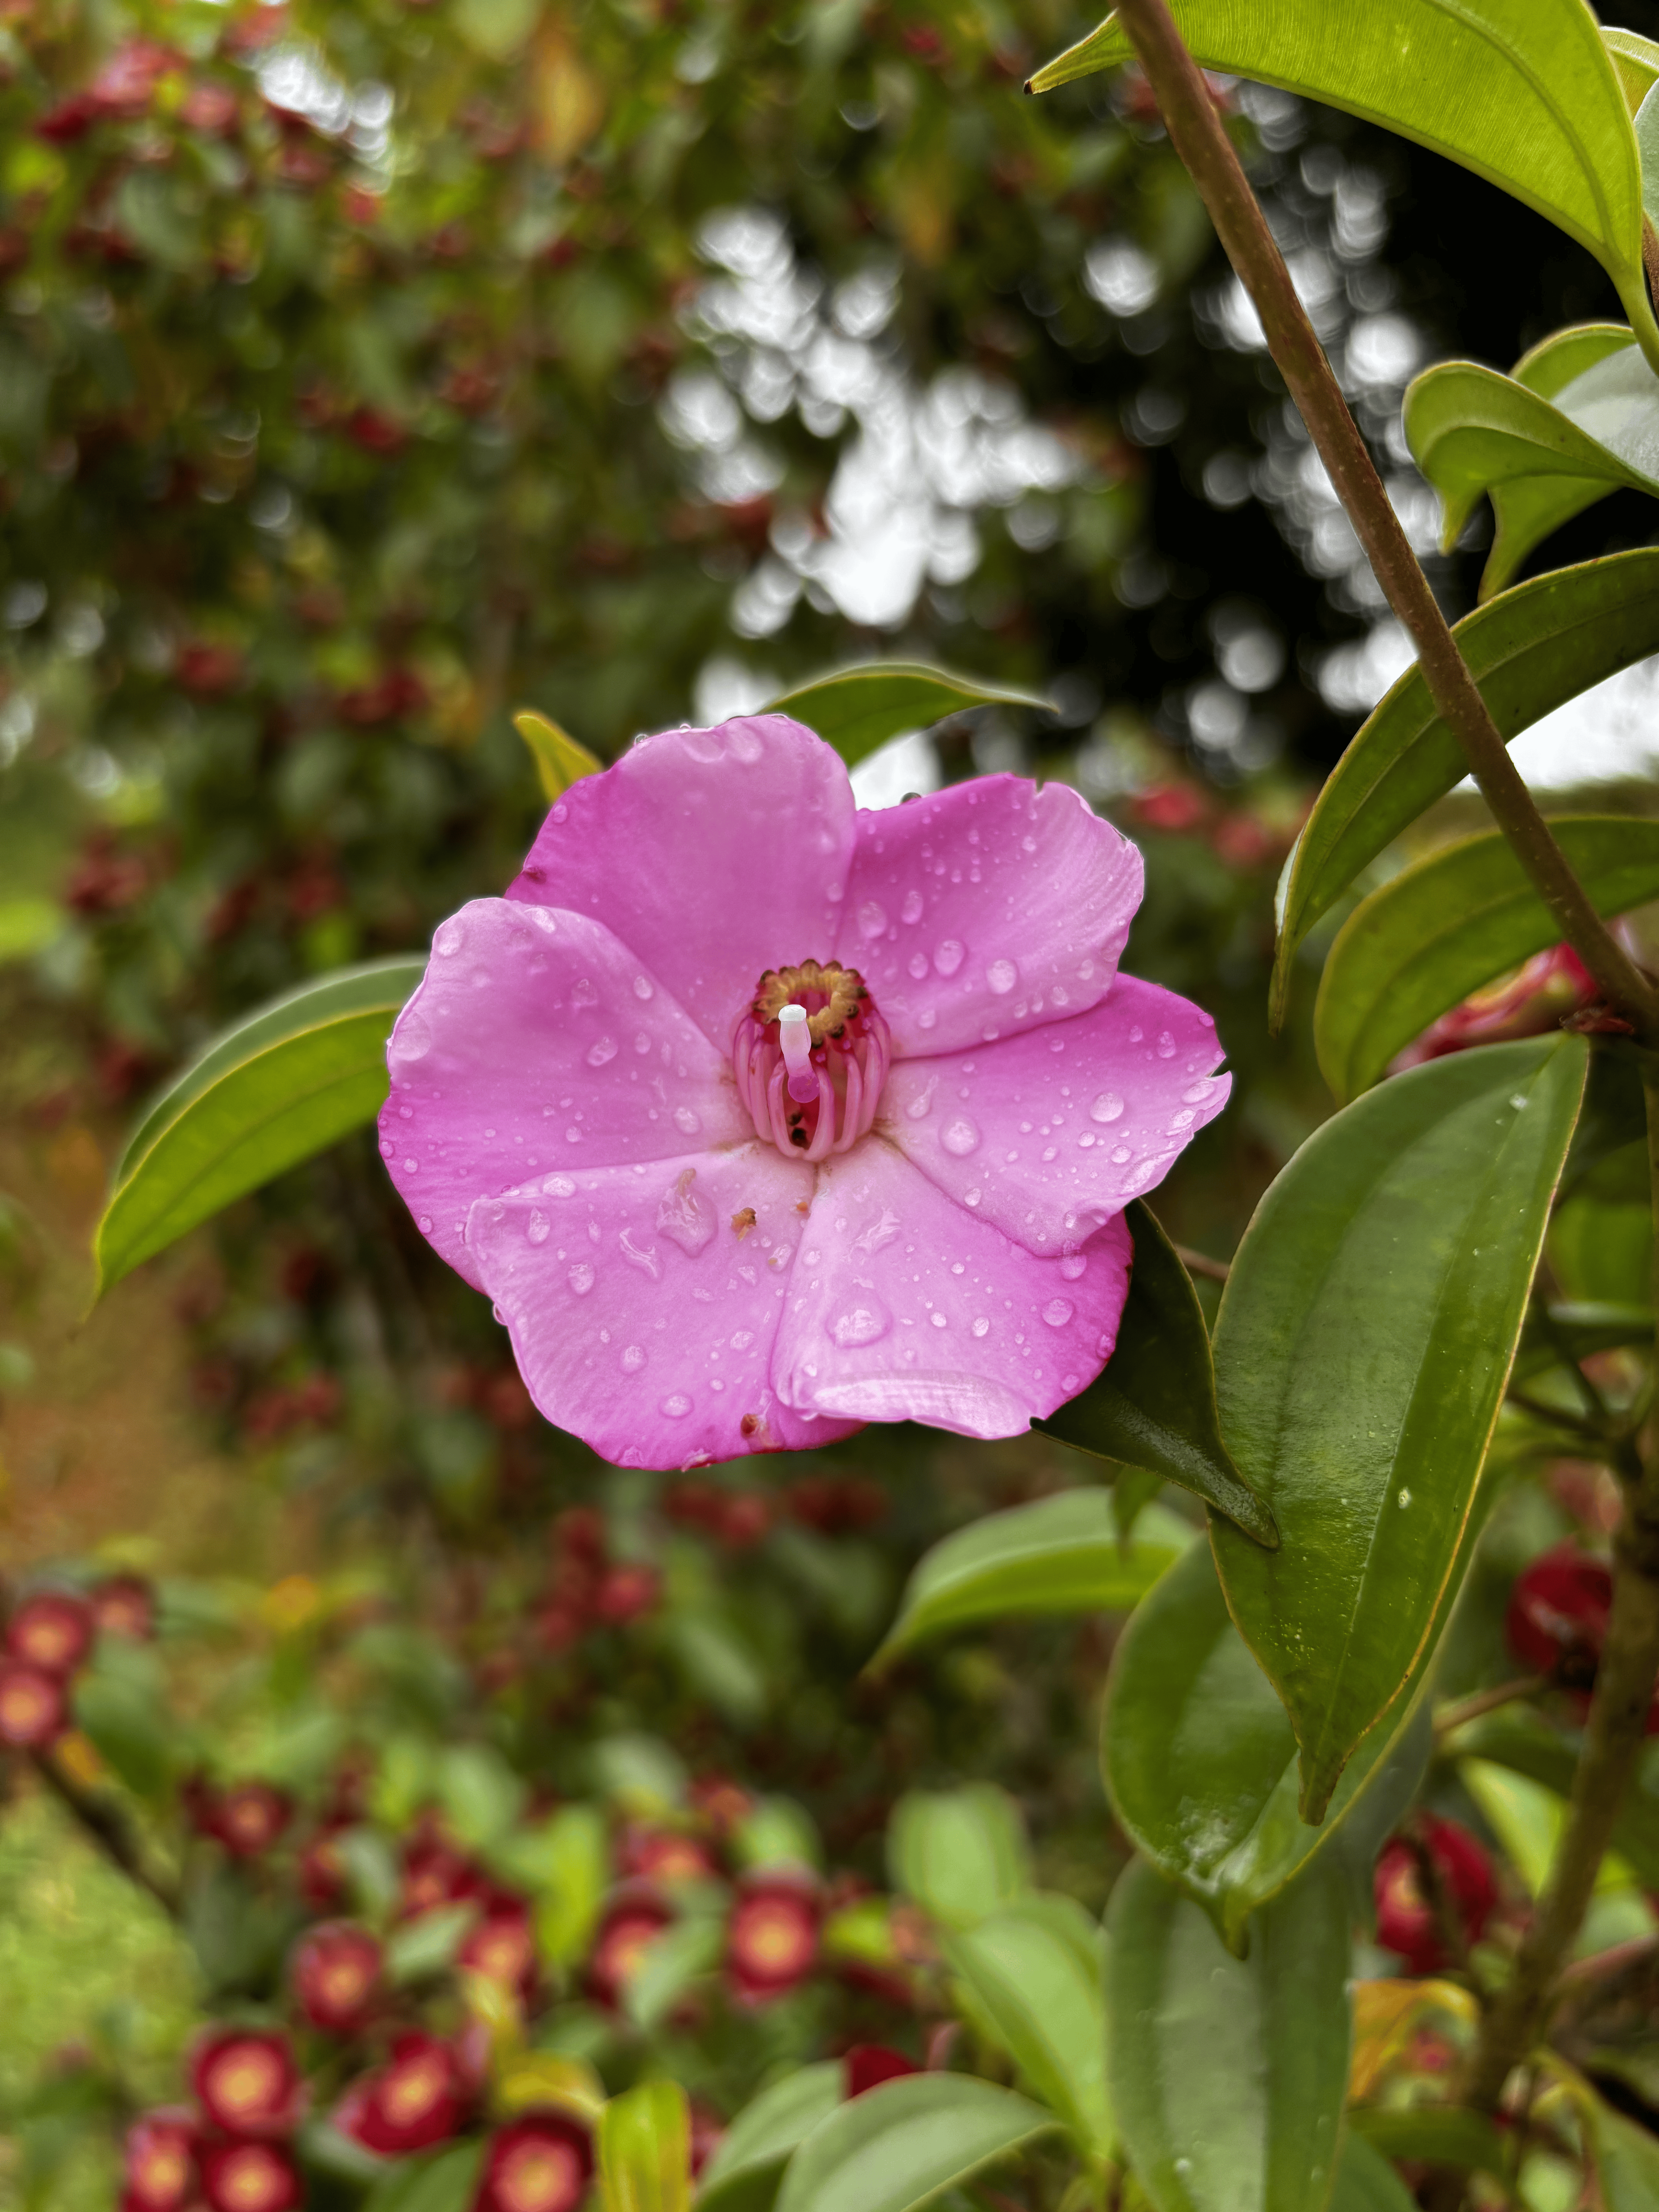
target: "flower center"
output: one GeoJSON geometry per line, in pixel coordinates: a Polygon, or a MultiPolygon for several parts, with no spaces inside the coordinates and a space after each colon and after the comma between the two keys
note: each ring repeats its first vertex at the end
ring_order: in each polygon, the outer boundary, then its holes
{"type": "Polygon", "coordinates": [[[890,1034],[857,970],[809,960],[763,975],[753,1000],[738,1023],[733,1043],[733,1065],[740,1095],[761,1139],[771,1140],[786,1158],[817,1161],[834,1152],[844,1152],[871,1129],[890,1060],[890,1034]]]}

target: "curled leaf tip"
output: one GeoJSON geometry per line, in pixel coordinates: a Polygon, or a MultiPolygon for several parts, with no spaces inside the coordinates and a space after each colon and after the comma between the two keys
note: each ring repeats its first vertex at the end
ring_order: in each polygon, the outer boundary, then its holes
{"type": "Polygon", "coordinates": [[[548,716],[527,708],[516,712],[512,718],[514,728],[532,753],[543,793],[550,805],[556,801],[576,781],[601,771],[604,763],[548,716]]]}

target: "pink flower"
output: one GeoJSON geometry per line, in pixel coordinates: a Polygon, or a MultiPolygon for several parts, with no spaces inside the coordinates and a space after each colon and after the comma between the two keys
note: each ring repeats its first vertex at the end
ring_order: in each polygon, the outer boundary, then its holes
{"type": "Polygon", "coordinates": [[[847,770],[830,746],[781,715],[651,737],[555,805],[507,898],[474,902],[438,928],[428,973],[394,1028],[380,1149],[423,1234],[465,1279],[492,1297],[538,1407],[612,1462],[664,1468],[827,1443],[866,1421],[913,1419],[979,1437],[1013,1436],[1085,1386],[1112,1351],[1132,1253],[1121,1208],[1152,1186],[1229,1093],[1211,1018],[1172,994],[1116,971],[1143,879],[1139,853],[1067,787],[994,775],[887,811],[856,813],[847,770]]]}

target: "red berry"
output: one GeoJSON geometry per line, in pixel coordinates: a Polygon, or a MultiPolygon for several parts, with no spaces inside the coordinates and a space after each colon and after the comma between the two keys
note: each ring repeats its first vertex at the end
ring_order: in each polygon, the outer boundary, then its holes
{"type": "Polygon", "coordinates": [[[1532,1561],[1513,1584],[1505,1618],[1505,1632],[1512,1650],[1526,1666],[1551,1675],[1568,1687],[1587,1690],[1593,1685],[1607,1632],[1612,1599],[1612,1573],[1607,1564],[1564,1542],[1532,1561]]]}
{"type": "MultiPolygon", "coordinates": [[[[1378,1942],[1402,1957],[1413,1975],[1438,1972],[1449,1964],[1430,1898],[1425,1892],[1419,1850],[1414,1844],[1397,1837],[1379,1855],[1374,1878],[1378,1942]]],[[[1495,1901],[1495,1883],[1490,1859],[1477,1838],[1459,1824],[1425,1812],[1418,1816],[1421,1840],[1459,1917],[1466,1945],[1479,1941],[1495,1901]]]]}

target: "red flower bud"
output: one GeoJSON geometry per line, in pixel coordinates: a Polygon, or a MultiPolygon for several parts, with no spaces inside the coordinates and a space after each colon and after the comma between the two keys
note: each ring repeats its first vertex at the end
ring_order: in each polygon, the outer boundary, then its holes
{"type": "Polygon", "coordinates": [[[1588,1690],[1593,1684],[1606,1636],[1612,1599],[1612,1573],[1606,1564],[1565,1543],[1555,1547],[1532,1561],[1513,1584],[1504,1620],[1510,1645],[1525,1665],[1553,1676],[1569,1688],[1588,1690]]]}
{"type": "Polygon", "coordinates": [[[9,1657],[64,1680],[74,1673],[90,1648],[96,1626],[93,1607],[80,1595],[63,1591],[42,1591],[28,1598],[17,1607],[5,1626],[5,1650],[9,1657]]]}
{"type": "Polygon", "coordinates": [[[64,1685],[54,1676],[14,1661],[0,1660],[0,1742],[21,1748],[43,1748],[64,1731],[69,1719],[64,1685]]]}
{"type": "Polygon", "coordinates": [[[1403,1068],[1478,1045],[1547,1034],[1555,1030],[1564,1017],[1590,1003],[1597,996],[1595,982],[1571,948],[1563,944],[1531,957],[1509,978],[1479,991],[1437,1020],[1395,1063],[1403,1068]]]}
{"type": "Polygon", "coordinates": [[[148,1641],[155,1633],[155,1596],[149,1583],[137,1576],[122,1575],[111,1577],[97,1585],[91,1594],[91,1603],[98,1631],[136,1641],[148,1641]]]}
{"type": "Polygon", "coordinates": [[[261,1782],[240,1783],[222,1792],[204,1792],[198,1800],[195,1817],[199,1831],[217,1839],[234,1857],[252,1858],[262,1856],[277,1842],[293,1818],[293,1802],[284,1794],[261,1782]]]}
{"type": "Polygon", "coordinates": [[[212,2212],[291,2212],[301,2203],[304,2192],[299,2171],[287,2149],[269,2142],[243,2140],[204,2148],[200,2159],[204,2197],[212,2212]]]}
{"type": "Polygon", "coordinates": [[[890,2047],[876,2045],[860,2045],[850,2047],[844,2056],[847,2096],[849,2100],[860,2095],[886,2081],[921,2071],[917,2063],[890,2047]]]}
{"type": "Polygon", "coordinates": [[[560,2112],[532,2112],[499,2129],[489,2141],[473,2212],[573,2212],[586,2195],[593,2165],[590,2137],[577,2120],[560,2112]]]}
{"type": "Polygon", "coordinates": [[[195,2179],[195,2124],[192,2115],[183,2110],[167,2108],[143,2114],[129,2128],[124,2147],[124,2187],[119,2212],[178,2212],[192,2198],[195,2179]]]}
{"type": "Polygon", "coordinates": [[[383,2155],[397,2155],[428,2148],[453,2137],[464,2122],[466,2089],[453,2046],[416,2030],[398,2037],[389,2063],[352,2088],[335,2115],[336,2127],[364,2147],[383,2155]]]}
{"type": "Polygon", "coordinates": [[[641,1954],[653,1938],[673,1920],[674,1915],[662,1901],[647,1897],[629,1899],[613,1905],[601,1922],[588,1962],[586,1978],[590,1993],[601,2003],[616,2006],[639,1966],[641,1954]]]}
{"type": "MultiPolygon", "coordinates": [[[[1413,1975],[1436,1973],[1449,1964],[1430,1898],[1425,1892],[1419,1850],[1413,1844],[1397,1838],[1387,1844],[1377,1860],[1374,1878],[1378,1943],[1401,1956],[1413,1975]]],[[[1479,1941],[1496,1899],[1492,1864],[1481,1844],[1462,1826],[1425,1812],[1418,1816],[1422,1841],[1455,1909],[1468,1945],[1479,1941]]]]}
{"type": "Polygon", "coordinates": [[[197,2045],[191,2061],[191,2079],[195,2095],[214,2127],[237,2137],[278,2136],[288,2134],[298,2121],[303,2085],[288,2037],[281,2033],[228,2028],[208,2032],[197,2045]]]}
{"type": "Polygon", "coordinates": [[[296,1948],[291,1964],[291,1978],[295,1996],[309,2024],[331,2033],[349,2034],[359,2029],[371,2014],[378,1991],[384,1953],[379,1941],[365,1929],[346,1922],[335,1922],[313,1928],[296,1948]]]}
{"type": "Polygon", "coordinates": [[[733,1907],[727,1929],[727,1968],[737,1992],[754,2002],[778,1996],[803,1981],[817,1961],[818,1942],[818,1905],[815,1892],[801,1880],[774,1875],[750,1885],[733,1907]]]}

